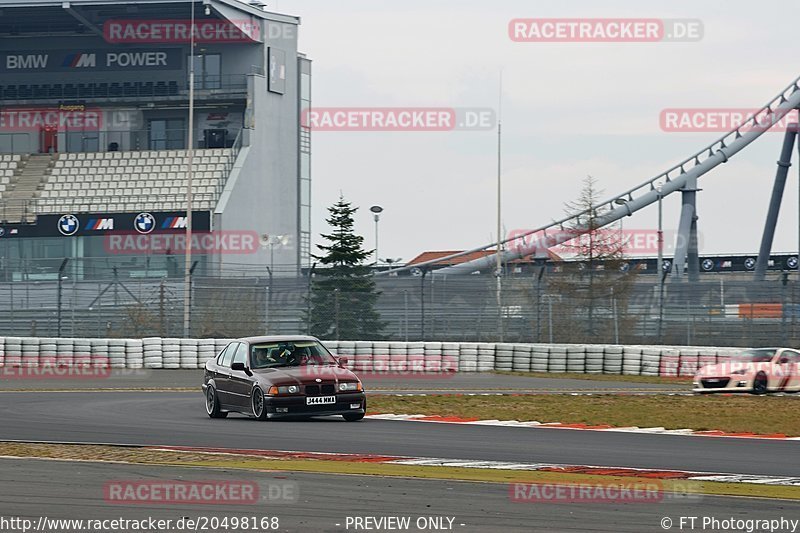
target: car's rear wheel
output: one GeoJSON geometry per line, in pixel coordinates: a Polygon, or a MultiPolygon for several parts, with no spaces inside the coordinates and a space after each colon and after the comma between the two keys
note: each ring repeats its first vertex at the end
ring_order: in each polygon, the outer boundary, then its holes
{"type": "Polygon", "coordinates": [[[753,394],[760,395],[766,394],[768,392],[767,387],[767,378],[765,374],[759,373],[754,379],[752,391],[753,394]]]}
{"type": "Polygon", "coordinates": [[[213,386],[209,385],[206,392],[206,409],[207,413],[210,418],[226,418],[229,413],[221,411],[215,388],[213,386]]]}
{"type": "Polygon", "coordinates": [[[267,410],[264,397],[263,391],[259,387],[255,387],[252,393],[251,397],[251,401],[253,413],[254,417],[258,420],[267,420],[267,410]]]}

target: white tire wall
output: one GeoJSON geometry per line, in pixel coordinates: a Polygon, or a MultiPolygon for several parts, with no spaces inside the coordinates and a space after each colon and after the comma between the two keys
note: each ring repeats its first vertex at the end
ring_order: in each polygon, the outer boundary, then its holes
{"type": "Polygon", "coordinates": [[[642,351],[642,346],[623,346],[622,374],[627,375],[641,375],[642,351]]]}
{"type": "Polygon", "coordinates": [[[180,368],[181,340],[180,338],[162,338],[162,354],[163,368],[168,369],[176,369],[180,368]]]}
{"type": "Polygon", "coordinates": [[[142,338],[144,357],[144,368],[157,369],[163,368],[163,363],[162,338],[157,337],[142,338]]]}
{"type": "Polygon", "coordinates": [[[586,349],[585,345],[579,344],[567,345],[567,372],[580,373],[584,373],[586,366],[586,349]]]}
{"type": "Polygon", "coordinates": [[[424,345],[425,367],[425,372],[442,372],[442,342],[425,342],[424,345]]]}
{"type": "Polygon", "coordinates": [[[495,369],[503,371],[513,371],[514,348],[514,344],[502,343],[495,344],[495,369]]]}
{"type": "Polygon", "coordinates": [[[477,370],[480,372],[485,372],[494,370],[495,366],[495,344],[491,343],[478,343],[478,366],[477,370]]]}
{"type": "Polygon", "coordinates": [[[623,346],[617,345],[605,346],[604,352],[603,369],[603,374],[612,374],[617,375],[622,374],[623,360],[623,346]]]}
{"type": "Polygon", "coordinates": [[[513,344],[513,359],[512,370],[518,372],[530,372],[531,368],[532,354],[532,346],[528,344],[513,344]]]}
{"type": "Polygon", "coordinates": [[[459,359],[458,370],[462,372],[473,372],[477,371],[478,351],[478,347],[477,343],[460,343],[459,348],[459,359]]]}
{"type": "Polygon", "coordinates": [[[662,368],[662,355],[669,355],[669,350],[662,347],[652,346],[646,346],[641,348],[641,370],[639,374],[649,376],[659,376],[662,368]]]}
{"type": "Polygon", "coordinates": [[[25,337],[21,337],[21,366],[38,366],[39,362],[39,338],[25,337]]]}
{"type": "Polygon", "coordinates": [[[425,373],[425,343],[421,342],[409,342],[407,348],[408,355],[407,356],[407,371],[412,374],[425,373]]]}
{"type": "Polygon", "coordinates": [[[532,347],[531,370],[533,372],[547,372],[549,363],[550,351],[550,346],[546,344],[534,344],[532,347]]]}
{"type": "Polygon", "coordinates": [[[5,352],[4,365],[14,367],[22,365],[22,339],[19,337],[5,337],[5,352]]]}
{"type": "Polygon", "coordinates": [[[442,342],[442,372],[457,372],[459,369],[459,343],[447,342],[442,342]]]}
{"type": "Polygon", "coordinates": [[[550,348],[549,359],[548,372],[565,373],[567,370],[567,345],[552,345],[550,348]]]}
{"type": "Polygon", "coordinates": [[[585,351],[586,355],[585,362],[585,372],[588,374],[599,374],[603,373],[603,367],[605,355],[605,352],[608,346],[602,345],[585,345],[585,351]]]}

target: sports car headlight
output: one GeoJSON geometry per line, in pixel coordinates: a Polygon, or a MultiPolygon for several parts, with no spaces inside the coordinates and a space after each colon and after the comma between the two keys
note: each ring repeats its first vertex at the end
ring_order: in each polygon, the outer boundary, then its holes
{"type": "Polygon", "coordinates": [[[742,369],[738,370],[734,370],[729,373],[732,375],[742,375],[746,373],[746,370],[742,369]]]}
{"type": "Polygon", "coordinates": [[[339,392],[352,391],[358,391],[362,390],[361,383],[359,382],[340,382],[339,385],[339,392]]]}
{"type": "Polygon", "coordinates": [[[273,387],[270,389],[277,389],[277,394],[295,394],[299,392],[299,387],[296,385],[292,385],[288,386],[273,387]]]}

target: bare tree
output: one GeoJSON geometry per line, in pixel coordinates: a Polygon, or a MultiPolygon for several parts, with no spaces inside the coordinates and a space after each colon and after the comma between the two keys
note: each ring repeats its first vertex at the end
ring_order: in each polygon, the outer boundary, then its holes
{"type": "Polygon", "coordinates": [[[571,311],[571,315],[586,315],[585,327],[576,329],[576,324],[563,324],[562,330],[568,332],[572,339],[595,340],[601,332],[599,328],[612,325],[608,319],[614,319],[619,330],[619,316],[625,308],[632,281],[632,274],[626,270],[625,252],[626,240],[621,229],[621,223],[601,227],[599,220],[610,210],[607,206],[600,206],[602,190],[598,186],[598,180],[590,175],[583,179],[581,190],[576,200],[564,204],[566,213],[575,217],[575,222],[566,230],[575,235],[561,247],[576,260],[565,264],[565,269],[552,286],[565,298],[559,307],[568,306],[562,310],[565,317],[571,311]]]}

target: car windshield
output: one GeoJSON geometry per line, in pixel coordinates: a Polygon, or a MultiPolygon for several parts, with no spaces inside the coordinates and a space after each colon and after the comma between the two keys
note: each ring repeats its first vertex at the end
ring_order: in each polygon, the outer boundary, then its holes
{"type": "Polygon", "coordinates": [[[753,350],[746,350],[736,354],[731,358],[736,361],[749,362],[769,362],[773,357],[776,351],[775,349],[757,349],[753,350]]]}
{"type": "Polygon", "coordinates": [[[326,349],[319,343],[315,341],[300,341],[290,342],[276,342],[253,344],[250,348],[250,366],[254,369],[290,366],[326,365],[333,365],[337,362],[326,349]]]}

